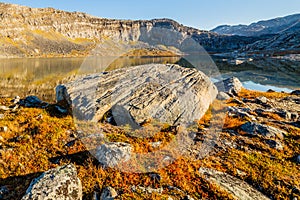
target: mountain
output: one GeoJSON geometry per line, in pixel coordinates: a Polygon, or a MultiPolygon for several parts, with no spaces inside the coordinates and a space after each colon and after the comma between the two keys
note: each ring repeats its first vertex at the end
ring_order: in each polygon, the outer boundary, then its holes
{"type": "Polygon", "coordinates": [[[247,52],[260,52],[265,51],[270,53],[273,54],[273,53],[278,54],[295,53],[299,53],[300,51],[300,29],[296,31],[289,30],[284,32],[280,34],[277,34],[270,38],[264,40],[260,40],[251,44],[247,45],[241,49],[242,51],[247,52]]]}
{"type": "Polygon", "coordinates": [[[210,31],[220,34],[232,35],[247,36],[258,36],[272,34],[279,34],[286,31],[295,29],[300,30],[299,28],[300,20],[300,14],[293,14],[295,15],[290,15],[285,17],[281,17],[269,20],[260,21],[249,25],[236,25],[232,26],[228,25],[222,25],[215,28],[210,31]]]}
{"type": "Polygon", "coordinates": [[[129,20],[121,20],[100,18],[79,12],[67,12],[51,8],[33,8],[11,4],[0,3],[0,24],[1,28],[0,37],[0,56],[5,57],[32,57],[55,56],[71,56],[86,55],[100,43],[104,40],[142,42],[150,42],[155,45],[159,45],[157,38],[147,38],[147,34],[150,33],[158,37],[162,34],[166,35],[164,43],[170,46],[174,46],[186,36],[190,36],[207,50],[211,52],[219,52],[235,50],[242,48],[256,41],[256,38],[240,36],[231,36],[221,35],[212,32],[200,30],[180,24],[173,20],[167,19],[139,20],[135,21],[129,20]],[[169,30],[164,32],[161,30],[169,30]]]}
{"type": "Polygon", "coordinates": [[[136,49],[149,49],[153,52],[167,51],[168,53],[160,53],[163,55],[171,55],[170,52],[176,54],[195,50],[195,48],[200,48],[199,44],[210,53],[220,53],[237,51],[248,52],[291,50],[299,49],[300,14],[254,23],[248,26],[243,25],[235,26],[222,26],[217,28],[212,31],[199,30],[195,28],[185,26],[173,20],[169,19],[135,20],[122,20],[101,18],[92,16],[85,13],[77,12],[68,12],[50,8],[33,8],[12,4],[0,3],[0,57],[45,57],[86,56],[106,41],[110,49],[103,45],[101,51],[114,52],[125,43],[130,43],[136,49]],[[185,38],[191,38],[194,40],[189,40],[185,38]]]}

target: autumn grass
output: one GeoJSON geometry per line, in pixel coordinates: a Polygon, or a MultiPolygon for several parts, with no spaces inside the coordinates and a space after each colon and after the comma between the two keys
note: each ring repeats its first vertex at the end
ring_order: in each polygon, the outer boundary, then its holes
{"type": "Polygon", "coordinates": [[[279,98],[283,98],[289,96],[289,94],[288,93],[278,92],[264,92],[252,90],[248,90],[243,88],[239,93],[239,97],[243,98],[254,99],[258,97],[264,96],[264,97],[272,99],[279,98]]]}
{"type": "MultiPolygon", "coordinates": [[[[175,195],[176,198],[183,197],[187,194],[196,197],[204,196],[216,198],[226,194],[219,191],[212,185],[206,182],[197,172],[201,162],[192,162],[182,157],[173,164],[158,172],[162,177],[162,182],[158,182],[152,179],[149,174],[125,173],[109,168],[103,169],[90,153],[84,154],[87,148],[78,140],[71,146],[65,145],[70,141],[71,133],[75,132],[73,121],[71,116],[64,116],[60,118],[54,117],[50,113],[42,109],[28,108],[22,108],[14,113],[5,113],[5,118],[0,121],[0,126],[7,126],[9,130],[5,133],[1,133],[3,140],[2,144],[4,148],[1,151],[0,174],[0,184],[8,186],[12,190],[9,199],[20,199],[25,192],[30,183],[33,178],[38,176],[42,172],[54,167],[64,164],[71,163],[75,164],[78,171],[78,175],[83,184],[84,198],[90,199],[95,188],[102,189],[106,186],[114,186],[120,195],[119,198],[150,199],[159,199],[163,196],[169,196],[168,192],[163,194],[145,194],[131,191],[131,186],[155,187],[161,187],[165,188],[169,185],[177,187],[184,192],[175,195]],[[77,159],[68,159],[78,153],[77,159]],[[54,163],[55,158],[60,158],[59,163],[54,163]],[[19,182],[23,181],[21,185],[14,185],[19,182]]],[[[128,139],[138,143],[135,147],[137,152],[146,151],[150,151],[153,149],[144,148],[149,141],[136,140],[128,139]]],[[[163,134],[170,134],[166,131],[156,135],[149,140],[154,141],[163,141],[163,144],[168,142],[171,138],[163,134]]],[[[118,134],[109,136],[112,141],[124,140],[126,134],[122,132],[118,134]]],[[[9,105],[9,100],[0,99],[1,105],[9,105]]],[[[170,192],[171,197],[173,192],[170,192]]]]}
{"type": "MultiPolygon", "coordinates": [[[[91,199],[94,191],[100,192],[107,186],[115,187],[119,195],[116,199],[166,199],[170,196],[174,199],[183,199],[187,194],[196,199],[232,199],[232,196],[221,190],[218,186],[208,182],[199,172],[199,167],[208,167],[225,172],[244,180],[255,187],[260,189],[263,193],[276,199],[289,199],[294,187],[300,187],[299,179],[300,175],[299,166],[290,159],[300,151],[300,129],[292,126],[286,126],[288,134],[283,141],[284,149],[280,150],[273,149],[268,146],[263,138],[258,137],[250,138],[243,136],[239,130],[239,126],[249,120],[241,118],[226,117],[224,123],[224,132],[220,133],[220,138],[235,142],[244,148],[231,148],[225,147],[220,150],[211,152],[211,154],[201,159],[195,160],[181,155],[171,164],[155,171],[161,178],[160,182],[150,177],[150,173],[136,173],[122,172],[116,169],[102,167],[98,162],[87,150],[84,144],[73,136],[77,133],[71,115],[57,116],[49,109],[21,108],[16,112],[5,112],[4,119],[0,119],[0,127],[7,126],[9,131],[0,133],[2,137],[0,155],[0,185],[6,185],[12,190],[8,199],[20,199],[25,192],[32,179],[44,171],[68,163],[73,163],[76,167],[83,186],[84,199],[91,199]],[[153,193],[149,194],[138,190],[133,191],[131,186],[138,186],[164,189],[162,194],[153,193]],[[231,135],[225,131],[229,129],[236,131],[237,135],[231,135]],[[237,170],[245,172],[245,176],[238,175],[237,170]]],[[[171,142],[177,134],[167,125],[150,138],[138,138],[130,136],[130,130],[121,129],[108,124],[102,124],[106,129],[106,137],[111,141],[127,142],[132,144],[136,153],[147,153],[157,150],[151,146],[151,142],[161,142],[162,147],[171,142]]],[[[209,126],[213,118],[215,111],[223,107],[219,105],[209,109],[198,124],[199,130],[209,126]]],[[[267,94],[243,90],[241,96],[250,98],[254,95],[259,96],[267,94]]],[[[10,105],[9,99],[0,98],[0,105],[10,105]]],[[[276,98],[282,95],[277,93],[267,98],[276,98]]],[[[299,198],[299,194],[292,195],[299,198]]]]}

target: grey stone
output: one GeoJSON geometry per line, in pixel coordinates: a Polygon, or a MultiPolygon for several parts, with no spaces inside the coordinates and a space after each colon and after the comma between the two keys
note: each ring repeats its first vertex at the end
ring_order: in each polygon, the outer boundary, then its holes
{"type": "Polygon", "coordinates": [[[184,200],[194,200],[194,198],[193,198],[189,195],[188,195],[184,197],[184,200]]]}
{"type": "Polygon", "coordinates": [[[105,166],[106,167],[114,167],[120,164],[120,163],[128,161],[130,159],[132,151],[133,150],[130,144],[118,142],[110,142],[112,143],[107,143],[97,147],[95,155],[99,162],[105,166]]]}
{"type": "Polygon", "coordinates": [[[150,64],[111,71],[106,73],[101,73],[82,77],[74,81],[57,88],[57,100],[63,100],[68,102],[73,108],[73,115],[79,120],[85,120],[98,121],[102,119],[105,114],[113,108],[119,108],[114,110],[116,114],[113,118],[118,118],[122,123],[133,124],[139,124],[150,119],[154,119],[162,122],[171,124],[192,123],[203,116],[217,95],[217,89],[207,76],[201,72],[195,69],[184,68],[177,65],[154,64],[150,64]]]}
{"type": "Polygon", "coordinates": [[[221,91],[221,92],[218,93],[217,98],[219,100],[227,100],[231,98],[227,93],[221,91]]]}
{"type": "Polygon", "coordinates": [[[162,178],[159,174],[155,173],[151,174],[150,175],[150,176],[154,181],[159,182],[160,182],[162,178]]]}
{"type": "Polygon", "coordinates": [[[150,143],[151,147],[156,148],[161,147],[159,146],[163,143],[160,141],[156,142],[154,142],[150,143]]]}
{"type": "Polygon", "coordinates": [[[242,108],[234,107],[229,106],[227,109],[228,109],[228,115],[234,117],[240,117],[242,118],[247,117],[253,121],[255,121],[256,120],[254,116],[248,113],[252,110],[250,108],[246,108],[240,107],[242,108]]]}
{"type": "Polygon", "coordinates": [[[279,129],[275,128],[274,127],[261,124],[252,122],[246,122],[245,124],[241,125],[241,130],[242,130],[251,135],[261,135],[268,139],[273,138],[283,139],[284,135],[286,135],[286,132],[279,129]]]}
{"type": "Polygon", "coordinates": [[[30,108],[44,108],[48,106],[48,103],[44,102],[37,97],[35,96],[29,96],[24,99],[22,99],[19,101],[19,105],[30,108]]]}
{"type": "Polygon", "coordinates": [[[300,164],[300,155],[295,155],[292,160],[296,163],[299,164],[300,164]]]}
{"type": "MultiPolygon", "coordinates": [[[[66,95],[66,87],[63,85],[59,85],[55,88],[56,94],[56,101],[59,102],[63,101],[66,95]]],[[[70,101],[69,98],[68,101],[70,101]]]]}
{"type": "Polygon", "coordinates": [[[0,189],[0,199],[7,199],[5,198],[9,193],[9,188],[8,190],[7,186],[1,186],[0,189]]]}
{"type": "Polygon", "coordinates": [[[65,165],[60,167],[52,169],[45,172],[40,176],[32,181],[29,187],[26,192],[25,196],[23,196],[22,200],[29,200],[33,199],[38,200],[50,200],[54,199],[59,200],[82,200],[82,187],[81,182],[77,176],[77,172],[75,166],[71,165],[65,165]]]}
{"type": "Polygon", "coordinates": [[[280,141],[272,140],[267,140],[266,143],[272,148],[279,150],[283,150],[283,146],[281,142],[280,141]]]}
{"type": "Polygon", "coordinates": [[[20,98],[21,97],[18,96],[14,97],[15,98],[11,101],[14,105],[15,104],[19,103],[20,99],[20,98]]]}
{"type": "Polygon", "coordinates": [[[275,113],[279,115],[281,117],[287,120],[291,120],[292,118],[292,113],[288,111],[281,109],[279,111],[278,109],[275,113]]]}
{"type": "Polygon", "coordinates": [[[200,167],[199,172],[204,175],[207,180],[217,185],[222,189],[233,195],[235,199],[246,200],[265,200],[269,199],[269,198],[265,196],[246,182],[239,179],[228,174],[214,170],[214,169],[205,168],[201,168],[200,167]]]}
{"type": "Polygon", "coordinates": [[[2,126],[4,127],[0,127],[0,132],[7,132],[8,131],[8,127],[6,126],[2,126]]]}
{"type": "Polygon", "coordinates": [[[10,108],[6,106],[1,105],[0,108],[0,110],[5,111],[6,111],[10,110],[10,108]]]}
{"type": "Polygon", "coordinates": [[[115,199],[118,195],[118,194],[115,189],[109,186],[109,187],[104,188],[104,189],[101,194],[100,199],[101,200],[111,200],[115,199]]]}
{"type": "Polygon", "coordinates": [[[131,190],[132,189],[134,191],[140,190],[141,191],[145,193],[149,193],[150,194],[155,193],[162,194],[164,189],[162,187],[160,188],[142,187],[143,186],[132,186],[131,190]]]}
{"type": "Polygon", "coordinates": [[[240,82],[238,78],[234,77],[233,77],[220,81],[216,83],[215,84],[218,89],[219,92],[224,92],[232,96],[238,96],[238,94],[241,90],[243,87],[242,83],[240,82]]]}
{"type": "Polygon", "coordinates": [[[263,96],[259,97],[258,96],[255,100],[256,103],[262,105],[266,104],[269,100],[265,97],[263,96]]]}
{"type": "Polygon", "coordinates": [[[299,96],[300,94],[300,90],[297,90],[293,91],[289,94],[294,95],[295,95],[299,96]]]}
{"type": "Polygon", "coordinates": [[[4,118],[4,114],[0,114],[0,119],[3,119],[4,118]]]}
{"type": "Polygon", "coordinates": [[[270,89],[269,89],[265,92],[271,93],[276,92],[274,90],[270,89]]]}

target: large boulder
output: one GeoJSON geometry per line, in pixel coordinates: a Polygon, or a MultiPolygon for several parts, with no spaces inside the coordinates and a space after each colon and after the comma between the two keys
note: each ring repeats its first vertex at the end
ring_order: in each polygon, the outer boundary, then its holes
{"type": "Polygon", "coordinates": [[[33,200],[31,199],[40,200],[50,200],[54,199],[59,200],[82,200],[82,187],[81,182],[77,176],[76,168],[72,165],[65,165],[60,167],[52,169],[45,172],[40,176],[32,181],[29,187],[26,192],[25,196],[23,196],[22,200],[33,200]]]}
{"type": "Polygon", "coordinates": [[[184,68],[178,65],[160,64],[150,64],[120,69],[112,71],[85,76],[67,84],[56,87],[57,96],[57,100],[66,101],[73,109],[73,114],[77,120],[83,120],[98,121],[102,119],[108,111],[112,111],[111,113],[116,115],[115,120],[118,125],[123,125],[128,124],[135,126],[143,122],[153,119],[166,123],[175,124],[190,123],[202,117],[208,109],[210,104],[216,97],[217,93],[217,89],[207,76],[201,72],[195,69],[184,68]]]}

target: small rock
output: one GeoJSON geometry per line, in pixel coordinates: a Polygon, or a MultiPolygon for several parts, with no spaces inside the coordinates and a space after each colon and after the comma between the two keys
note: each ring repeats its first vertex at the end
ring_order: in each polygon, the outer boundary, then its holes
{"type": "Polygon", "coordinates": [[[6,126],[2,126],[4,127],[0,127],[0,132],[7,132],[8,131],[8,127],[6,126]]]}
{"type": "Polygon", "coordinates": [[[299,114],[296,112],[292,112],[291,115],[291,120],[293,121],[297,121],[298,117],[299,119],[299,114]]]}
{"type": "Polygon", "coordinates": [[[57,103],[62,101],[65,99],[66,93],[65,95],[66,91],[66,87],[63,85],[58,85],[55,90],[56,90],[56,99],[57,103]]]}
{"type": "Polygon", "coordinates": [[[0,189],[0,199],[5,199],[5,197],[8,193],[9,195],[9,188],[8,190],[7,186],[1,186],[0,189]]]}
{"type": "Polygon", "coordinates": [[[238,169],[236,169],[237,174],[240,176],[246,176],[248,174],[246,173],[245,172],[238,169]]]}
{"type": "Polygon", "coordinates": [[[0,110],[5,111],[11,110],[9,108],[9,107],[1,105],[0,108],[0,110]]]}
{"type": "Polygon", "coordinates": [[[30,108],[44,108],[48,106],[48,103],[44,102],[37,97],[35,96],[29,96],[24,99],[21,99],[19,103],[19,105],[30,108]]]}
{"type": "Polygon", "coordinates": [[[92,199],[93,200],[100,200],[100,197],[98,192],[94,192],[92,199]]]}
{"type": "Polygon", "coordinates": [[[97,147],[96,152],[96,157],[100,163],[107,167],[113,167],[118,165],[119,163],[128,161],[129,160],[131,156],[132,148],[130,144],[118,142],[114,142],[110,143],[107,143],[97,147]]]}
{"type": "Polygon", "coordinates": [[[217,98],[219,100],[227,100],[231,98],[229,95],[224,92],[222,92],[222,91],[218,93],[217,98]]]}
{"type": "Polygon", "coordinates": [[[276,91],[273,91],[275,90],[270,89],[265,92],[271,93],[276,91]]]}
{"type": "Polygon", "coordinates": [[[300,155],[295,155],[292,159],[295,163],[300,164],[300,155]]]}
{"type": "Polygon", "coordinates": [[[163,189],[162,187],[160,188],[142,187],[143,186],[132,186],[132,190],[135,191],[139,190],[145,193],[150,193],[148,194],[156,193],[161,194],[163,193],[163,189]]]}
{"type": "Polygon", "coordinates": [[[156,174],[150,174],[150,176],[154,181],[159,182],[161,181],[161,176],[160,175],[155,173],[156,174]]]}
{"type": "Polygon", "coordinates": [[[267,138],[276,138],[283,139],[283,138],[286,133],[283,131],[279,129],[269,126],[257,123],[251,122],[246,122],[245,124],[241,125],[241,130],[242,130],[251,135],[257,135],[255,134],[261,135],[267,138]]]}
{"type": "Polygon", "coordinates": [[[269,100],[265,97],[263,96],[259,97],[258,96],[255,100],[256,103],[262,105],[266,104],[269,100]]]}
{"type": "Polygon", "coordinates": [[[289,94],[294,95],[295,95],[299,96],[300,94],[300,90],[297,90],[293,91],[289,94]]]}
{"type": "Polygon", "coordinates": [[[283,150],[283,147],[281,142],[280,141],[272,140],[267,140],[266,142],[270,147],[275,149],[278,150],[283,150]]]}
{"type": "Polygon", "coordinates": [[[113,200],[116,196],[117,198],[118,194],[115,190],[115,189],[109,186],[109,187],[104,188],[104,189],[101,194],[100,199],[101,200],[113,200]]]}
{"type": "Polygon", "coordinates": [[[228,115],[234,117],[240,117],[242,118],[247,117],[253,121],[256,121],[255,117],[252,115],[248,113],[252,111],[251,110],[250,108],[244,108],[232,107],[230,106],[226,109],[228,109],[228,115]]]}
{"type": "Polygon", "coordinates": [[[0,114],[0,119],[3,119],[4,118],[4,114],[0,114]]]}
{"type": "Polygon", "coordinates": [[[38,200],[63,199],[82,200],[82,187],[81,182],[77,176],[77,172],[75,166],[71,165],[65,165],[60,167],[49,170],[45,172],[40,176],[32,181],[26,192],[25,196],[23,196],[22,200],[29,200],[33,199],[38,200]]]}
{"type": "Polygon", "coordinates": [[[184,200],[194,200],[194,198],[193,198],[189,195],[188,195],[184,197],[184,200]]]}
{"type": "Polygon", "coordinates": [[[156,142],[153,142],[149,144],[154,148],[156,148],[161,147],[159,146],[163,143],[160,141],[156,142]]]}
{"type": "Polygon", "coordinates": [[[275,113],[281,117],[287,120],[291,120],[292,118],[292,113],[291,113],[287,111],[282,109],[275,112],[275,113]]]}
{"type": "Polygon", "coordinates": [[[20,99],[19,95],[18,97],[17,95],[15,98],[10,101],[14,104],[15,104],[19,103],[20,99]]]}
{"type": "Polygon", "coordinates": [[[226,79],[222,81],[220,81],[216,83],[215,84],[218,89],[219,92],[224,92],[232,96],[238,96],[238,93],[242,90],[243,86],[239,79],[235,77],[231,77],[231,78],[226,79]]]}

